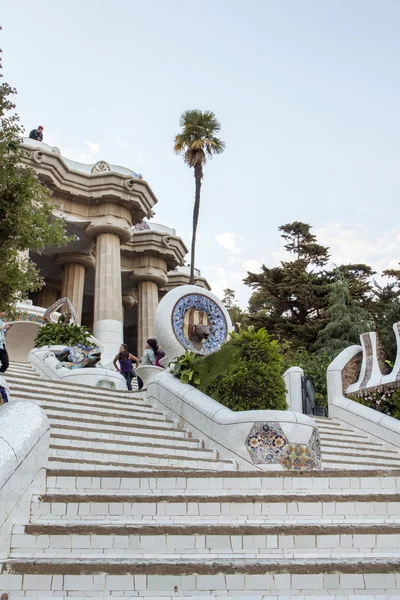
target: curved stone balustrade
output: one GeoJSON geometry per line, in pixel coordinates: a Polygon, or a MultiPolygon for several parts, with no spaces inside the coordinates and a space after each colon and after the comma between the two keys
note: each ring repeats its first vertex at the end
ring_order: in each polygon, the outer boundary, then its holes
{"type": "Polygon", "coordinates": [[[73,383],[119,390],[126,390],[126,384],[124,377],[117,372],[103,367],[75,369],[72,370],[62,366],[54,354],[53,350],[62,350],[65,346],[49,346],[51,347],[35,348],[29,354],[28,360],[36,372],[44,379],[67,383],[73,383]]]}
{"type": "Polygon", "coordinates": [[[307,470],[320,468],[320,445],[318,429],[314,421],[307,416],[289,411],[261,410],[234,412],[210,397],[189,385],[183,384],[168,372],[158,367],[140,366],[136,371],[148,387],[147,399],[167,413],[171,418],[176,419],[210,443],[210,447],[218,448],[221,458],[236,459],[241,467],[266,470],[307,470]]]}
{"type": "Polygon", "coordinates": [[[48,458],[50,432],[48,419],[43,410],[34,403],[23,401],[12,401],[0,407],[0,554],[0,558],[8,556],[10,548],[10,538],[13,525],[20,520],[25,520],[29,517],[32,494],[43,492],[45,485],[45,470],[48,458]]]}

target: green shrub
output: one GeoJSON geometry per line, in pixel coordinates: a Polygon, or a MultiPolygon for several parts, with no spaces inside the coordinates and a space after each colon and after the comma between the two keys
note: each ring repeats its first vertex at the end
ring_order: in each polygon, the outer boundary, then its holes
{"type": "Polygon", "coordinates": [[[87,328],[79,325],[64,325],[60,322],[56,323],[48,323],[39,329],[35,341],[35,347],[39,347],[55,345],[73,346],[79,344],[90,347],[90,346],[94,347],[96,345],[89,341],[90,335],[91,335],[87,328]]]}
{"type": "Polygon", "coordinates": [[[282,376],[282,359],[277,340],[273,340],[265,329],[261,329],[255,332],[253,327],[239,333],[232,333],[232,339],[223,346],[217,353],[198,359],[198,369],[200,380],[199,388],[229,408],[236,411],[269,409],[282,410],[288,409],[285,398],[285,386],[282,376]]]}
{"type": "Polygon", "coordinates": [[[177,358],[171,365],[172,366],[171,373],[180,380],[184,383],[192,385],[193,387],[197,387],[200,383],[200,377],[198,371],[198,364],[199,360],[197,356],[189,351],[177,358]]]}

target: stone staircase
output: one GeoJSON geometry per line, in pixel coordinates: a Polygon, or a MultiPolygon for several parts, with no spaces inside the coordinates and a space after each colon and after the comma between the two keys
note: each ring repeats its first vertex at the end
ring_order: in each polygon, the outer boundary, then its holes
{"type": "Polygon", "coordinates": [[[26,364],[13,364],[7,373],[13,398],[38,402],[47,413],[51,424],[51,441],[46,492],[32,498],[30,523],[14,526],[10,557],[3,562],[0,577],[0,594],[7,593],[10,600],[22,597],[33,599],[102,598],[214,598],[328,599],[400,600],[400,455],[382,442],[330,419],[317,419],[322,441],[323,470],[313,472],[241,471],[234,460],[220,459],[218,453],[146,403],[145,395],[43,381],[26,364]]]}

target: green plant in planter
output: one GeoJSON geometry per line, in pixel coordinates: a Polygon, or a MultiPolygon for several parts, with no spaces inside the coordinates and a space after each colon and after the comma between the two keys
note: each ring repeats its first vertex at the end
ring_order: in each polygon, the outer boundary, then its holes
{"type": "Polygon", "coordinates": [[[91,335],[87,328],[76,324],[64,325],[60,320],[56,323],[49,323],[40,328],[35,339],[35,347],[39,347],[55,345],[73,346],[80,344],[84,346],[91,347],[96,346],[89,339],[91,335]]]}
{"type": "Polygon", "coordinates": [[[198,369],[199,358],[195,354],[190,352],[186,352],[186,353],[177,358],[171,365],[174,367],[171,370],[172,375],[178,378],[183,383],[189,384],[197,388],[200,384],[200,378],[199,374],[198,369]]]}

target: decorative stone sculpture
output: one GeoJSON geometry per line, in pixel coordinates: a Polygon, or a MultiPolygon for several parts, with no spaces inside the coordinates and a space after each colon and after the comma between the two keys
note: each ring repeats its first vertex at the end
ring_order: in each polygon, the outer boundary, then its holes
{"type": "Polygon", "coordinates": [[[214,294],[196,286],[187,285],[172,290],[162,299],[157,308],[155,319],[155,333],[160,345],[166,353],[168,363],[187,351],[202,355],[208,355],[220,349],[223,343],[227,341],[229,333],[232,329],[230,317],[224,306],[214,294]]]}
{"type": "Polygon", "coordinates": [[[99,161],[92,167],[91,172],[92,174],[111,171],[110,165],[106,162],[106,161],[103,160],[99,161]]]}
{"type": "Polygon", "coordinates": [[[60,362],[60,366],[62,366],[71,369],[96,367],[101,358],[101,351],[99,347],[86,347],[82,345],[78,345],[71,347],[66,347],[63,349],[58,351],[54,351],[55,356],[60,362]]]}
{"type": "Polygon", "coordinates": [[[56,322],[52,318],[53,313],[58,311],[59,308],[65,305],[67,306],[67,312],[62,315],[61,324],[64,326],[71,324],[76,324],[78,319],[75,311],[72,304],[68,298],[63,298],[58,300],[45,311],[43,318],[44,322],[47,323],[56,322]]]}

